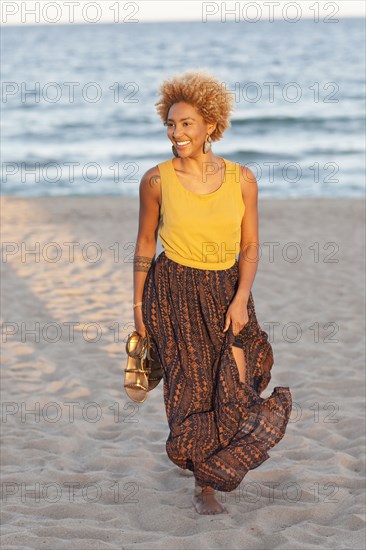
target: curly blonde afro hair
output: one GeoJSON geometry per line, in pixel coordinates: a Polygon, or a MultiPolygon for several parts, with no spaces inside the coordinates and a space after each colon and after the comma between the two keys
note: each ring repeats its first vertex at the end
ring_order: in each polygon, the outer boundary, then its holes
{"type": "Polygon", "coordinates": [[[172,104],[182,101],[193,105],[207,123],[216,123],[216,127],[211,135],[212,141],[217,141],[221,139],[225,130],[230,127],[229,117],[234,107],[234,101],[232,93],[227,91],[225,85],[212,76],[206,69],[196,71],[187,71],[180,75],[175,75],[168,79],[163,81],[159,88],[160,96],[159,100],[155,103],[156,109],[165,126],[166,124],[169,110],[172,104]]]}

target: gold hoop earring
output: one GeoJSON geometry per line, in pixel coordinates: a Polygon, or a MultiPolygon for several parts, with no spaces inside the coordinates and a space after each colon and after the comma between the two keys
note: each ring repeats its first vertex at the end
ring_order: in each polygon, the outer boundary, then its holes
{"type": "Polygon", "coordinates": [[[173,145],[172,146],[172,151],[175,157],[179,157],[176,147],[173,145]]]}
{"type": "Polygon", "coordinates": [[[206,154],[211,150],[212,139],[209,135],[207,139],[204,143],[203,146],[203,153],[206,154]]]}

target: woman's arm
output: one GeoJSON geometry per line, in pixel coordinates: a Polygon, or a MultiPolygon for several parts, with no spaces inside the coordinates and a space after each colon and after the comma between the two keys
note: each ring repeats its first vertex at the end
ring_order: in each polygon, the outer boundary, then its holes
{"type": "Polygon", "coordinates": [[[255,176],[247,167],[242,167],[240,171],[242,194],[245,205],[245,210],[241,228],[241,238],[239,258],[239,278],[238,287],[234,297],[228,308],[225,318],[224,333],[228,330],[231,322],[232,326],[233,334],[237,335],[249,321],[247,306],[252,285],[254,281],[257,269],[259,256],[258,215],[257,203],[258,195],[258,188],[255,176]]]}
{"type": "Polygon", "coordinates": [[[247,304],[252,286],[256,275],[259,259],[258,208],[258,187],[256,179],[253,173],[249,168],[242,166],[240,172],[240,176],[243,200],[245,205],[245,211],[241,227],[241,240],[239,258],[239,283],[236,295],[240,299],[247,304]]]}
{"type": "Polygon", "coordinates": [[[157,230],[159,221],[160,203],[160,175],[158,167],[154,167],[147,171],[143,176],[140,183],[139,192],[139,198],[140,202],[139,209],[139,224],[134,257],[133,276],[134,292],[133,297],[134,303],[141,302],[145,283],[147,275],[156,252],[157,230]]]}

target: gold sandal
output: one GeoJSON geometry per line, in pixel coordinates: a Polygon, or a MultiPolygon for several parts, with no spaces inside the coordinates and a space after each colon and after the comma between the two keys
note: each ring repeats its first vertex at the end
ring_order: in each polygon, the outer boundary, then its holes
{"type": "Polygon", "coordinates": [[[145,362],[148,349],[148,340],[140,335],[137,331],[133,331],[128,337],[126,342],[127,362],[125,369],[124,387],[127,394],[131,400],[142,404],[146,399],[149,388],[148,373],[145,367],[145,362]]]}

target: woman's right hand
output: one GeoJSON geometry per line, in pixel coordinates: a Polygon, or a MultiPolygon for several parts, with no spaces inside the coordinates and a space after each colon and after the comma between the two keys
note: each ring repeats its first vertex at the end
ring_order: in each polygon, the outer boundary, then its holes
{"type": "Polygon", "coordinates": [[[139,305],[138,307],[134,308],[134,316],[135,330],[144,338],[145,338],[147,333],[146,328],[143,322],[142,309],[139,305]]]}

